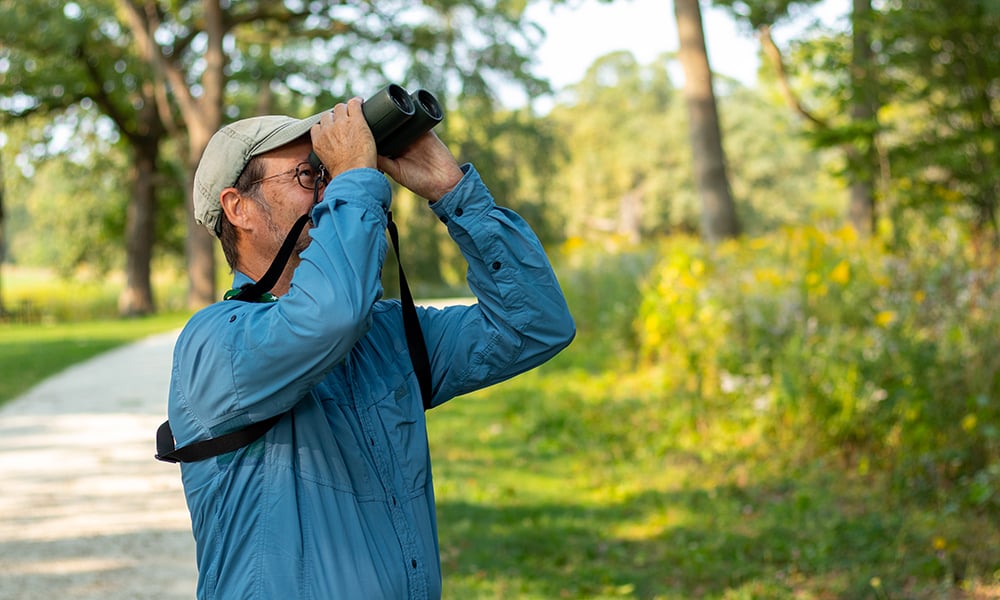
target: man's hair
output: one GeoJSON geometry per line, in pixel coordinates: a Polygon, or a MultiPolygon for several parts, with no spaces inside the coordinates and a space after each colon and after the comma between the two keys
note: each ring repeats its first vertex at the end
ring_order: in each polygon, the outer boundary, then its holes
{"type": "MultiPolygon", "coordinates": [[[[265,168],[263,162],[258,155],[249,160],[233,186],[240,195],[252,199],[266,208],[264,201],[260,196],[261,182],[252,183],[264,177],[265,168]]],[[[231,270],[235,270],[239,264],[238,241],[238,233],[236,229],[228,220],[223,210],[220,216],[220,227],[219,238],[224,255],[231,270]]]]}

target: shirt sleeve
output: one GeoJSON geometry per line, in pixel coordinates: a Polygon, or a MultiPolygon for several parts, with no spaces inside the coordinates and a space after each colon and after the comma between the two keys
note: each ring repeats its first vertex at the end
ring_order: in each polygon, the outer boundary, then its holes
{"type": "Polygon", "coordinates": [[[289,410],[341,360],[370,328],[372,306],[383,295],[380,274],[386,251],[385,229],[391,194],[386,177],[374,169],[357,169],[341,174],[326,187],[323,200],[312,209],[311,243],[301,254],[301,262],[294,272],[289,291],[278,302],[260,303],[229,301],[216,303],[195,315],[180,336],[175,352],[171,386],[170,418],[179,446],[194,439],[217,436],[289,410]]]}
{"type": "Polygon", "coordinates": [[[462,252],[468,264],[467,283],[478,301],[472,306],[441,309],[421,308],[421,323],[432,364],[433,404],[437,405],[453,397],[494,384],[542,364],[568,345],[575,335],[575,325],[556,276],[539,240],[528,224],[516,212],[497,206],[473,165],[463,165],[465,175],[455,189],[431,206],[462,252]]]}

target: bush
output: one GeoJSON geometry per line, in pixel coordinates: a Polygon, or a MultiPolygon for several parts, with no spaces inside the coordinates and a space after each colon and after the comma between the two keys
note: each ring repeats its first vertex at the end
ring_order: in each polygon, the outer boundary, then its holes
{"type": "Polygon", "coordinates": [[[688,238],[667,240],[659,251],[659,260],[642,286],[641,306],[635,328],[640,361],[659,370],[663,393],[688,401],[695,419],[726,419],[742,427],[758,427],[773,443],[796,448],[802,458],[833,454],[863,474],[875,468],[889,472],[899,492],[1000,509],[1000,338],[1000,313],[991,309],[1000,302],[1000,280],[992,266],[968,254],[963,243],[949,238],[927,240],[920,252],[898,257],[873,242],[859,239],[848,229],[833,233],[798,227],[759,238],[728,242],[712,248],[688,238]]]}

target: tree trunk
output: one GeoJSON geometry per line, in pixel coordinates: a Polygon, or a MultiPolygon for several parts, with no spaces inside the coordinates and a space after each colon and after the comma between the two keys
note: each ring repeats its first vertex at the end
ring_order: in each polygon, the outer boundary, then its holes
{"type": "Polygon", "coordinates": [[[215,278],[216,274],[215,257],[215,239],[206,228],[195,221],[193,209],[193,190],[194,173],[207,141],[194,141],[206,137],[204,132],[197,134],[191,131],[192,124],[188,124],[191,141],[189,145],[191,159],[186,196],[187,212],[187,231],[186,250],[189,284],[187,302],[190,309],[198,309],[215,301],[215,278]]]}
{"type": "Polygon", "coordinates": [[[877,103],[874,88],[873,67],[874,63],[870,32],[871,24],[871,0],[853,0],[852,13],[852,60],[850,73],[852,90],[851,117],[855,126],[862,125],[857,130],[866,132],[863,139],[858,139],[848,148],[848,159],[852,167],[850,177],[848,219],[854,229],[863,236],[875,233],[875,177],[878,167],[878,161],[874,136],[876,135],[873,125],[876,118],[877,103]]]}
{"type": "Polygon", "coordinates": [[[208,46],[205,53],[205,69],[201,78],[202,95],[196,99],[189,96],[189,89],[185,87],[186,100],[181,106],[189,137],[190,176],[188,190],[188,227],[187,250],[189,281],[188,304],[190,308],[199,308],[215,301],[215,281],[216,269],[214,236],[193,219],[193,182],[195,170],[210,138],[222,126],[222,116],[226,58],[223,48],[223,41],[227,31],[220,0],[202,0],[208,46]]]}
{"type": "Polygon", "coordinates": [[[151,264],[155,232],[156,197],[155,182],[157,172],[158,142],[147,138],[133,144],[135,169],[133,173],[133,194],[127,207],[125,231],[126,259],[125,272],[126,282],[117,302],[120,316],[138,316],[152,314],[155,310],[155,306],[151,282],[151,264]]]}
{"type": "Polygon", "coordinates": [[[721,133],[704,36],[701,12],[698,0],[674,0],[674,7],[680,41],[679,56],[685,78],[684,91],[689,113],[689,126],[695,172],[695,183],[701,198],[702,210],[701,223],[703,235],[710,243],[737,236],[740,229],[728,180],[721,133]]]}

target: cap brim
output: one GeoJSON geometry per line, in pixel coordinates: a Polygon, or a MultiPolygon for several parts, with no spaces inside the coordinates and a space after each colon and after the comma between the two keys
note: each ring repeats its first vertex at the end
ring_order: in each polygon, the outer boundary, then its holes
{"type": "Polygon", "coordinates": [[[294,141],[307,134],[311,130],[312,126],[318,123],[325,111],[323,111],[306,118],[295,121],[290,121],[285,125],[280,126],[248,150],[247,159],[278,148],[294,141]]]}

